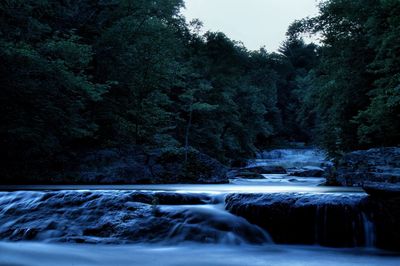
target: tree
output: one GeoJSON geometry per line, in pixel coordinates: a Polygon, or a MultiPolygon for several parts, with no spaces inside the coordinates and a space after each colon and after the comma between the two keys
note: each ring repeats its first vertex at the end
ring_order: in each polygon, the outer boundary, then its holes
{"type": "Polygon", "coordinates": [[[102,33],[99,40],[96,44],[97,61],[97,75],[105,80],[112,81],[115,85],[105,97],[107,98],[105,104],[100,106],[98,118],[101,129],[102,138],[106,139],[113,135],[112,143],[130,143],[132,139],[136,144],[154,144],[168,136],[163,133],[173,127],[170,122],[173,115],[168,111],[168,107],[171,103],[168,94],[176,79],[176,73],[180,73],[180,66],[177,61],[180,55],[181,43],[177,32],[181,26],[180,21],[177,17],[182,1],[123,1],[120,7],[108,16],[117,18],[102,33]]]}
{"type": "Polygon", "coordinates": [[[368,94],[371,98],[370,104],[365,110],[361,110],[355,118],[355,123],[359,124],[358,131],[358,135],[360,143],[370,145],[395,145],[399,144],[400,134],[400,33],[400,20],[398,15],[400,11],[400,2],[389,0],[387,1],[381,1],[377,4],[368,8],[371,14],[365,26],[369,38],[369,46],[374,49],[375,57],[373,61],[369,66],[370,73],[376,77],[373,88],[368,94]]]}
{"type": "Polygon", "coordinates": [[[23,1],[11,0],[0,3],[0,54],[3,63],[0,67],[0,82],[1,86],[0,97],[2,119],[0,129],[2,145],[6,154],[5,166],[6,176],[14,171],[25,173],[30,173],[34,169],[46,170],[50,162],[54,162],[56,156],[68,147],[73,147],[79,140],[92,137],[98,126],[89,118],[87,107],[90,103],[101,100],[102,95],[107,89],[107,85],[95,84],[86,72],[92,59],[92,50],[90,46],[82,43],[80,37],[76,35],[73,29],[66,29],[57,25],[54,10],[63,7],[60,3],[54,6],[47,1],[23,1]]]}
{"type": "Polygon", "coordinates": [[[304,82],[316,66],[318,61],[317,54],[317,48],[315,44],[307,44],[299,37],[288,34],[287,40],[280,46],[276,69],[279,75],[278,82],[278,95],[277,104],[280,114],[281,124],[279,128],[279,135],[289,140],[296,141],[310,142],[312,139],[311,129],[314,125],[314,121],[310,121],[304,124],[304,119],[301,115],[307,114],[308,110],[302,113],[298,110],[304,110],[305,104],[303,98],[308,92],[310,86],[304,82]]]}
{"type": "Polygon", "coordinates": [[[396,108],[389,108],[385,103],[390,98],[395,100],[396,82],[386,87],[387,82],[399,71],[395,67],[391,68],[389,76],[384,77],[385,70],[392,59],[398,57],[392,54],[390,60],[386,53],[392,49],[386,49],[387,45],[386,38],[393,39],[398,33],[395,19],[391,19],[390,11],[398,8],[398,1],[388,1],[372,0],[364,1],[330,0],[321,3],[319,16],[294,23],[289,31],[293,34],[297,32],[308,32],[321,34],[322,46],[319,50],[320,58],[320,64],[315,68],[313,91],[310,95],[314,95],[314,99],[308,98],[314,105],[314,110],[317,115],[318,123],[316,127],[320,137],[319,142],[333,154],[354,149],[397,143],[395,133],[398,125],[397,121],[396,108]],[[388,90],[393,92],[387,94],[388,90]],[[387,131],[388,135],[382,132],[387,131]]]}

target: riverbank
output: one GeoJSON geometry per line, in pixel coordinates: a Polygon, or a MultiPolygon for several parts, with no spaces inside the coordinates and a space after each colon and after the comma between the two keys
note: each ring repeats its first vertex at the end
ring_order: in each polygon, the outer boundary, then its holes
{"type": "Polygon", "coordinates": [[[18,171],[9,176],[1,179],[0,184],[7,185],[82,185],[107,185],[156,184],[218,184],[229,183],[227,175],[228,167],[224,165],[215,159],[195,149],[189,149],[187,152],[187,161],[184,149],[169,149],[165,150],[161,149],[146,150],[141,146],[131,146],[133,145],[115,148],[101,149],[77,152],[72,155],[54,159],[60,162],[56,164],[45,164],[40,167],[31,169],[28,174],[21,176],[18,171]]]}

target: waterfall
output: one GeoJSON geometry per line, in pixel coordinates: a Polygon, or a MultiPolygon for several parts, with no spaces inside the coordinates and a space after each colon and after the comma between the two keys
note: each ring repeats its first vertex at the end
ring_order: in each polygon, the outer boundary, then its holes
{"type": "Polygon", "coordinates": [[[271,236],[274,241],[279,244],[314,244],[322,246],[337,247],[376,247],[376,242],[375,225],[366,211],[365,202],[368,196],[361,193],[332,193],[328,194],[312,193],[289,193],[247,194],[232,194],[227,196],[226,201],[226,208],[235,215],[241,216],[247,219],[252,223],[258,225],[266,230],[271,236]]]}
{"type": "Polygon", "coordinates": [[[368,247],[375,247],[376,241],[376,231],[374,223],[370,220],[366,213],[362,212],[361,215],[363,225],[364,233],[365,246],[368,247]]]}

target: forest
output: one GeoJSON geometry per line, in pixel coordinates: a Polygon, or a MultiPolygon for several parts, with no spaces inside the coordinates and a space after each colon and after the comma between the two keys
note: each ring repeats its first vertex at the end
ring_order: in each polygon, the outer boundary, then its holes
{"type": "Polygon", "coordinates": [[[187,21],[182,14],[184,0],[2,0],[0,4],[0,110],[1,114],[0,133],[2,151],[5,155],[1,161],[3,179],[16,179],[25,175],[44,174],[65,164],[79,152],[103,148],[131,145],[139,146],[146,150],[158,149],[184,153],[193,148],[228,165],[241,158],[251,158],[259,151],[293,142],[301,142],[322,147],[334,158],[350,150],[400,145],[400,0],[327,0],[319,2],[319,15],[293,22],[278,52],[270,52],[263,48],[257,51],[251,51],[238,41],[232,40],[220,32],[203,32],[201,20],[187,21]],[[309,35],[319,40],[315,44],[304,41],[309,35]]]}

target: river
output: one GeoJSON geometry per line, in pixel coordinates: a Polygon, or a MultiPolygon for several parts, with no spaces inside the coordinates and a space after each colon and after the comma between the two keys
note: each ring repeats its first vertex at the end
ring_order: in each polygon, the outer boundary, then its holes
{"type": "MultiPolygon", "coordinates": [[[[374,228],[362,211],[352,206],[367,196],[361,189],[353,188],[320,186],[323,182],[323,178],[295,177],[284,174],[270,174],[261,179],[234,179],[230,184],[214,185],[142,185],[120,186],[14,186],[0,187],[0,227],[0,265],[14,266],[81,265],[216,265],[338,265],[400,265],[400,255],[374,248],[374,228]],[[275,201],[290,202],[297,199],[295,205],[308,206],[324,206],[315,211],[321,219],[312,230],[322,230],[311,245],[292,245],[278,244],[280,235],[255,224],[228,209],[228,205],[247,198],[249,194],[259,197],[268,204],[275,201]],[[320,246],[331,237],[325,226],[330,218],[325,202],[330,206],[339,206],[358,214],[349,221],[352,228],[348,234],[354,234],[350,247],[333,248],[320,246]]],[[[307,167],[322,167],[327,164],[321,152],[314,150],[276,150],[259,156],[251,165],[283,165],[288,169],[307,167]]],[[[303,231],[301,221],[291,225],[287,231],[303,231]]]]}

